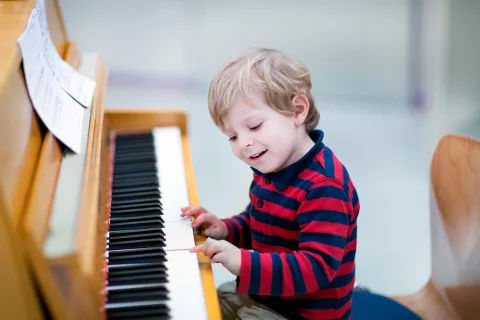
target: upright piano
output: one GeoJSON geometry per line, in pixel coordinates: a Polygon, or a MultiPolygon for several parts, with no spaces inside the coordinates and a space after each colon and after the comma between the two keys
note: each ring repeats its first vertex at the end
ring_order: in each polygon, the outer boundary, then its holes
{"type": "Polygon", "coordinates": [[[36,1],[0,1],[0,284],[0,314],[2,319],[83,319],[221,319],[209,257],[188,252],[191,247],[204,241],[204,237],[191,229],[191,220],[180,218],[180,207],[199,203],[188,139],[188,118],[183,110],[133,110],[104,108],[108,73],[105,62],[96,54],[80,55],[75,43],[68,37],[58,0],[46,0],[46,13],[50,35],[60,56],[73,67],[97,82],[92,106],[86,109],[83,126],[81,152],[77,154],[70,152],[44,125],[34,110],[26,85],[21,55],[16,41],[24,30],[36,1]]]}

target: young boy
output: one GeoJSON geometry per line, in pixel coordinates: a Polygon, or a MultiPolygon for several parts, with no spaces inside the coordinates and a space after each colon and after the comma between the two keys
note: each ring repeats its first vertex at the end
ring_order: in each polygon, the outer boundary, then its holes
{"type": "Polygon", "coordinates": [[[228,219],[220,219],[200,206],[183,207],[181,216],[195,216],[194,227],[203,226],[209,239],[191,250],[211,257],[212,261],[221,263],[237,277],[236,283],[226,283],[218,289],[223,319],[350,319],[351,296],[354,285],[357,224],[359,202],[356,190],[345,167],[322,141],[324,133],[317,129],[319,115],[312,96],[310,74],[305,66],[280,52],[272,49],[251,49],[228,62],[212,80],[209,92],[209,111],[214,122],[228,138],[234,155],[251,167],[254,174],[249,192],[250,202],[243,212],[228,219]]]}

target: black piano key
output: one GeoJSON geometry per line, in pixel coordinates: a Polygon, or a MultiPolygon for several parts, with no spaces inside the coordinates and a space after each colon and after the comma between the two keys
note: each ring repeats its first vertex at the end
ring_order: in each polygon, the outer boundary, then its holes
{"type": "Polygon", "coordinates": [[[136,222],[124,223],[110,223],[110,231],[126,231],[141,230],[146,228],[147,227],[164,228],[164,224],[160,221],[151,219],[153,220],[136,222]]]}
{"type": "Polygon", "coordinates": [[[165,235],[163,229],[160,229],[155,226],[156,227],[149,227],[141,229],[129,230],[109,230],[109,237],[135,235],[151,232],[159,232],[165,235]]]}
{"type": "Polygon", "coordinates": [[[115,155],[114,164],[116,166],[124,163],[128,163],[142,161],[149,161],[156,162],[157,159],[155,153],[151,151],[153,150],[148,150],[146,151],[138,152],[138,151],[134,153],[126,153],[122,155],[115,155]]]}
{"type": "Polygon", "coordinates": [[[133,164],[148,163],[148,164],[152,163],[156,164],[157,162],[156,154],[150,150],[133,150],[133,152],[120,154],[115,154],[115,159],[113,163],[114,167],[123,166],[127,166],[133,164]]]}
{"type": "Polygon", "coordinates": [[[166,254],[163,248],[157,247],[159,248],[140,248],[130,249],[112,250],[108,250],[107,248],[107,253],[109,258],[114,257],[119,257],[125,255],[135,254],[152,253],[160,253],[164,255],[166,255],[166,254]]]}
{"type": "Polygon", "coordinates": [[[141,263],[137,262],[125,264],[108,264],[107,267],[108,272],[111,270],[125,269],[132,268],[130,269],[143,268],[156,268],[160,270],[167,270],[167,268],[165,264],[161,262],[155,261],[151,262],[143,262],[141,263]]]}
{"type": "Polygon", "coordinates": [[[140,274],[144,272],[150,272],[157,271],[161,273],[166,273],[167,268],[166,268],[165,264],[159,263],[133,263],[135,264],[117,265],[108,265],[107,268],[108,274],[111,275],[125,276],[130,275],[140,274]]]}
{"type": "Polygon", "coordinates": [[[162,213],[162,208],[160,204],[161,203],[157,203],[146,207],[137,207],[125,208],[119,209],[121,208],[115,208],[111,209],[111,213],[112,213],[117,216],[128,215],[156,215],[160,216],[162,213]]]}
{"type": "Polygon", "coordinates": [[[155,198],[159,199],[160,198],[160,194],[158,190],[154,190],[156,191],[136,192],[132,192],[120,195],[117,195],[113,196],[112,194],[112,202],[114,197],[117,201],[121,200],[125,200],[134,198],[135,199],[140,199],[138,198],[147,199],[155,198]]]}
{"type": "Polygon", "coordinates": [[[160,199],[157,197],[150,197],[148,198],[130,199],[131,198],[124,199],[124,198],[117,200],[116,200],[112,198],[111,205],[112,206],[133,204],[146,202],[157,201],[160,199]]]}
{"type": "Polygon", "coordinates": [[[109,239],[108,244],[108,250],[116,250],[129,249],[142,248],[146,248],[165,247],[165,239],[158,237],[151,237],[149,238],[130,240],[132,239],[127,240],[109,239]]]}
{"type": "Polygon", "coordinates": [[[116,148],[115,152],[115,156],[117,156],[124,157],[133,155],[137,153],[142,153],[142,154],[146,153],[151,152],[154,150],[154,145],[148,142],[146,143],[133,143],[129,146],[125,145],[118,145],[116,148]]]}
{"type": "Polygon", "coordinates": [[[155,173],[149,172],[143,172],[139,173],[135,173],[123,174],[116,175],[114,172],[113,176],[116,181],[122,181],[139,178],[144,178],[151,177],[156,174],[155,173]]]}
{"type": "Polygon", "coordinates": [[[153,284],[151,285],[145,285],[143,288],[141,285],[138,287],[132,284],[132,287],[126,287],[120,286],[120,289],[111,290],[107,287],[107,303],[133,302],[149,300],[156,300],[165,301],[168,296],[168,291],[164,284],[153,284]]]}
{"type": "Polygon", "coordinates": [[[146,142],[142,142],[135,144],[117,144],[115,150],[115,156],[116,156],[113,160],[114,165],[118,160],[123,160],[129,158],[149,157],[154,156],[156,160],[155,146],[153,142],[149,141],[144,141],[146,142]],[[131,150],[136,150],[136,152],[127,153],[131,150]]]}
{"type": "Polygon", "coordinates": [[[106,311],[108,319],[159,319],[170,319],[170,311],[165,301],[146,301],[144,302],[135,303],[115,304],[107,304],[106,311]]]}
{"type": "Polygon", "coordinates": [[[127,221],[129,217],[130,219],[145,217],[159,218],[163,221],[162,217],[163,213],[160,204],[156,206],[151,206],[143,208],[142,207],[138,208],[122,209],[115,209],[111,210],[111,221],[120,221],[122,220],[127,221]]]}
{"type": "Polygon", "coordinates": [[[136,198],[140,197],[147,198],[152,198],[159,199],[162,197],[158,188],[151,188],[150,190],[146,191],[139,191],[121,192],[114,194],[112,194],[112,198],[115,198],[117,201],[132,198],[136,198]]]}
{"type": "MultiPolygon", "coordinates": [[[[158,219],[162,220],[161,216],[157,214],[152,214],[147,211],[143,214],[129,215],[114,215],[116,216],[110,218],[110,223],[115,222],[124,222],[139,221],[149,219],[158,219]]],[[[144,211],[139,211],[142,212],[144,211]]]]}
{"type": "Polygon", "coordinates": [[[157,238],[162,240],[165,241],[165,236],[163,232],[157,231],[152,231],[154,232],[141,233],[133,234],[119,235],[115,234],[107,236],[107,241],[115,243],[119,243],[116,241],[125,241],[127,242],[131,240],[131,241],[140,240],[148,240],[153,238],[157,238]]]}
{"type": "Polygon", "coordinates": [[[117,195],[125,193],[131,193],[138,192],[153,191],[158,190],[158,186],[156,185],[147,185],[145,186],[124,188],[117,190],[112,190],[112,195],[117,195]]]}
{"type": "Polygon", "coordinates": [[[145,162],[147,161],[141,162],[136,161],[130,163],[118,165],[117,164],[114,168],[114,174],[127,173],[136,173],[140,171],[149,171],[156,172],[157,170],[157,164],[153,161],[149,162],[145,162]]]}
{"type": "Polygon", "coordinates": [[[145,164],[139,165],[141,164],[137,165],[131,165],[115,168],[115,171],[113,175],[115,180],[116,177],[123,177],[127,175],[136,174],[134,175],[145,174],[156,175],[157,170],[155,164],[145,164]]]}
{"type": "Polygon", "coordinates": [[[134,149],[128,150],[129,151],[133,150],[135,152],[128,152],[126,151],[120,154],[116,153],[113,162],[114,166],[133,163],[138,162],[142,162],[144,161],[157,163],[157,158],[152,145],[152,148],[146,148],[141,150],[139,149],[134,149]]]}
{"type": "Polygon", "coordinates": [[[107,261],[108,263],[117,264],[122,264],[131,263],[134,261],[139,263],[152,262],[166,262],[166,260],[165,256],[159,253],[146,253],[144,254],[135,255],[121,256],[123,257],[108,258],[107,261]]]}
{"type": "Polygon", "coordinates": [[[110,207],[112,212],[113,211],[119,210],[136,209],[143,209],[155,206],[159,206],[159,207],[161,211],[162,206],[160,201],[156,199],[154,201],[144,202],[139,201],[135,203],[120,204],[112,205],[110,207]]]}
{"type": "Polygon", "coordinates": [[[126,276],[115,276],[109,275],[107,281],[107,285],[121,285],[148,284],[152,283],[167,284],[168,282],[168,278],[166,274],[162,274],[156,270],[155,272],[136,275],[126,276]]]}
{"type": "Polygon", "coordinates": [[[157,185],[159,184],[158,179],[157,177],[152,175],[153,176],[149,176],[141,178],[124,179],[123,181],[113,180],[112,181],[112,189],[118,189],[126,187],[131,187],[147,185],[157,185]]]}
{"type": "Polygon", "coordinates": [[[131,179],[136,177],[140,178],[147,177],[156,176],[156,171],[154,170],[135,170],[137,171],[130,172],[114,173],[113,175],[113,179],[120,181],[127,179],[131,179]]]}
{"type": "Polygon", "coordinates": [[[135,153],[131,151],[143,152],[142,153],[146,152],[150,152],[154,150],[154,147],[153,142],[148,141],[145,141],[141,142],[132,142],[126,143],[116,144],[115,149],[115,155],[119,155],[123,156],[129,154],[133,154],[135,153]]]}
{"type": "Polygon", "coordinates": [[[122,241],[128,242],[132,241],[143,240],[147,241],[151,239],[156,239],[164,241],[166,241],[165,235],[163,230],[156,228],[160,231],[150,231],[146,233],[132,233],[122,234],[112,233],[112,231],[110,231],[106,238],[106,240],[110,243],[118,243],[122,241]]]}
{"type": "Polygon", "coordinates": [[[158,192],[156,198],[154,192],[146,192],[140,192],[135,195],[139,196],[137,198],[133,197],[134,193],[124,194],[115,195],[111,197],[111,210],[131,210],[135,211],[134,207],[141,204],[145,205],[138,207],[145,207],[147,203],[151,204],[147,207],[152,209],[155,208],[161,211],[162,205],[158,192]],[[129,208],[123,208],[120,206],[134,206],[129,208]],[[148,197],[146,193],[151,193],[148,197]]]}
{"type": "Polygon", "coordinates": [[[157,283],[162,284],[166,284],[168,281],[168,275],[165,270],[160,270],[156,269],[152,270],[144,270],[139,268],[135,273],[117,273],[110,271],[107,278],[107,285],[127,285],[157,283]]]}
{"type": "MultiPolygon", "coordinates": [[[[119,251],[112,255],[112,252],[108,252],[108,257],[107,259],[108,263],[118,264],[125,263],[130,263],[134,262],[138,263],[151,262],[166,262],[166,255],[164,251],[158,250],[152,250],[148,252],[125,252],[120,254],[119,251]]],[[[137,249],[140,250],[142,249],[137,249]]]]}
{"type": "Polygon", "coordinates": [[[161,218],[141,218],[136,220],[118,221],[110,221],[110,227],[112,230],[122,228],[127,229],[128,228],[136,229],[143,228],[149,226],[156,226],[162,228],[164,227],[164,223],[159,219],[161,218]]]}

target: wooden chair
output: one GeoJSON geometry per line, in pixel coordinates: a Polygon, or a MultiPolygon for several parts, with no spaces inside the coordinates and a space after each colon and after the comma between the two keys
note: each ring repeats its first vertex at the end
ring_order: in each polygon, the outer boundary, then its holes
{"type": "Polygon", "coordinates": [[[421,290],[411,295],[393,298],[410,309],[426,320],[461,320],[480,319],[480,141],[459,135],[447,135],[442,138],[435,150],[431,165],[431,228],[432,250],[432,271],[431,278],[421,290]]]}

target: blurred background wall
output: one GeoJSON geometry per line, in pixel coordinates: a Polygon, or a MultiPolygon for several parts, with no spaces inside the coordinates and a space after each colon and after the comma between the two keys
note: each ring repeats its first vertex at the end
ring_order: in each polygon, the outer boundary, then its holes
{"type": "Polygon", "coordinates": [[[133,3],[129,1],[67,1],[62,1],[69,27],[82,50],[101,50],[115,73],[180,79],[206,85],[221,63],[233,55],[251,46],[271,46],[285,51],[301,60],[311,69],[317,94],[330,97],[379,99],[403,103],[408,99],[409,37],[409,2],[372,0],[350,1],[305,0],[294,3],[283,0],[254,1],[250,0],[240,2],[209,0],[158,1],[148,0],[133,3]]]}
{"type": "MultiPolygon", "coordinates": [[[[480,65],[477,60],[480,55],[480,2],[476,0],[301,0],[295,2],[282,0],[244,1],[196,0],[145,0],[139,1],[113,0],[61,0],[68,31],[83,53],[93,51],[101,53],[110,67],[107,107],[144,108],[178,107],[187,110],[190,118],[190,138],[200,196],[203,205],[220,216],[229,216],[242,210],[248,200],[248,187],[252,174],[249,168],[234,158],[225,139],[209,119],[206,99],[209,81],[219,67],[230,57],[252,46],[274,47],[294,56],[310,68],[321,117],[319,128],[325,130],[326,142],[346,164],[358,188],[362,207],[359,228],[357,280],[385,294],[409,293],[421,287],[430,275],[429,194],[429,164],[432,151],[442,134],[453,132],[480,137],[480,65]]],[[[214,266],[217,285],[232,278],[221,266],[214,266]]]]}

